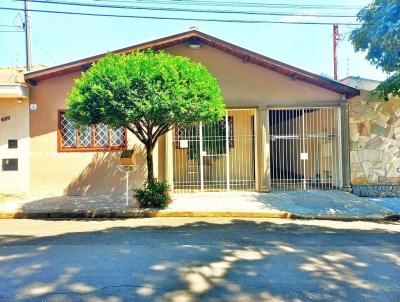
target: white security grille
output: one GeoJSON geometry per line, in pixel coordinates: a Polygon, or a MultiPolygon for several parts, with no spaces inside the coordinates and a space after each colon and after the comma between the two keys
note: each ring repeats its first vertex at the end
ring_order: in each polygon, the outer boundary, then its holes
{"type": "Polygon", "coordinates": [[[283,109],[269,110],[270,146],[270,167],[271,185],[273,189],[283,190],[340,189],[342,185],[341,158],[340,145],[340,134],[339,109],[335,107],[321,108],[283,109]]]}
{"type": "Polygon", "coordinates": [[[61,117],[60,125],[61,131],[61,136],[62,146],[65,147],[75,147],[76,145],[76,130],[71,122],[65,117],[64,113],[61,117]]]}
{"type": "Polygon", "coordinates": [[[90,147],[92,144],[92,127],[90,126],[81,126],[79,129],[79,146],[82,147],[90,147]]]}
{"type": "Polygon", "coordinates": [[[122,127],[121,127],[117,129],[110,129],[111,141],[111,145],[114,146],[124,146],[125,144],[125,129],[122,127]]]}
{"type": "Polygon", "coordinates": [[[124,127],[114,129],[109,126],[104,124],[100,124],[88,126],[81,126],[77,128],[74,127],[73,123],[68,120],[65,113],[61,112],[59,116],[60,137],[61,135],[60,145],[62,148],[75,149],[87,149],[92,148],[104,150],[118,149],[126,146],[126,131],[124,127]]]}
{"type": "Polygon", "coordinates": [[[255,190],[255,151],[254,118],[255,110],[229,110],[227,116],[219,122],[208,124],[200,124],[187,128],[176,126],[175,131],[175,136],[173,141],[174,151],[174,186],[175,190],[185,190],[190,191],[203,190],[210,191],[233,190],[255,190]]]}
{"type": "Polygon", "coordinates": [[[103,147],[104,147],[108,146],[109,142],[109,137],[108,126],[104,124],[100,123],[95,126],[96,128],[95,134],[96,142],[96,146],[103,147]]]}

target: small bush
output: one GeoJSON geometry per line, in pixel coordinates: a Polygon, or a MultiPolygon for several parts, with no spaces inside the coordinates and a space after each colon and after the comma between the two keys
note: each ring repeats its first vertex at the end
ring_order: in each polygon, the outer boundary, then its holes
{"type": "Polygon", "coordinates": [[[155,179],[145,185],[144,188],[135,189],[134,194],[138,202],[139,202],[140,208],[158,208],[162,209],[167,208],[168,204],[172,202],[170,194],[170,185],[166,182],[160,182],[155,179]]]}

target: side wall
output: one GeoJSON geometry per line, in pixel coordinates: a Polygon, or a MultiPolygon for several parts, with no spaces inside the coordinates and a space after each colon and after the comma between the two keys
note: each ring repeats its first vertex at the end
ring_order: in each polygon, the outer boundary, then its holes
{"type": "Polygon", "coordinates": [[[390,196],[400,195],[400,188],[393,184],[400,184],[400,98],[392,98],[387,102],[375,100],[367,91],[362,91],[361,96],[353,98],[349,101],[350,107],[350,137],[351,175],[353,190],[355,194],[367,196],[389,195],[390,196]]]}
{"type": "Polygon", "coordinates": [[[28,100],[24,100],[19,104],[16,99],[0,99],[0,191],[13,192],[29,192],[29,104],[28,100]],[[2,171],[2,159],[18,159],[18,171],[2,171]],[[18,141],[18,149],[8,149],[8,140],[15,139],[18,141]]]}

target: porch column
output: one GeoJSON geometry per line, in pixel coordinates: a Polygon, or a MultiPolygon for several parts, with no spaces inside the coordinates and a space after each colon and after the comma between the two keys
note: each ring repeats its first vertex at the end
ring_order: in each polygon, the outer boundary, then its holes
{"type": "Polygon", "coordinates": [[[173,164],[174,166],[173,157],[173,139],[172,134],[173,136],[173,129],[165,134],[165,178],[168,183],[170,186],[172,191],[174,190],[173,175],[173,164]]]}
{"type": "Polygon", "coordinates": [[[260,178],[261,184],[260,188],[262,192],[271,192],[270,173],[270,161],[269,140],[270,142],[269,135],[269,113],[267,107],[261,107],[258,109],[259,117],[260,115],[259,122],[260,126],[259,126],[261,138],[261,156],[257,157],[260,159],[258,163],[260,170],[260,178]]]}
{"type": "Polygon", "coordinates": [[[342,167],[343,186],[342,190],[348,192],[352,192],[351,185],[351,178],[350,155],[350,150],[349,146],[350,142],[349,137],[349,107],[348,102],[345,102],[340,105],[341,127],[341,135],[342,167]]]}

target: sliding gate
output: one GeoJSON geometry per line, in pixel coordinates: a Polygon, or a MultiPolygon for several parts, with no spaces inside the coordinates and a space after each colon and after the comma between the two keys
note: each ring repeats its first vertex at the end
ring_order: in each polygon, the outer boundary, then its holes
{"type": "Polygon", "coordinates": [[[285,190],[340,189],[342,186],[340,123],[340,110],[336,107],[320,108],[282,109],[269,110],[270,158],[270,169],[271,185],[272,189],[285,190]]]}
{"type": "Polygon", "coordinates": [[[175,191],[218,191],[241,190],[255,190],[255,123],[254,119],[255,111],[251,109],[240,109],[236,110],[228,110],[227,115],[219,122],[207,124],[199,124],[185,128],[178,125],[175,128],[175,133],[173,141],[173,179],[175,191]]]}

